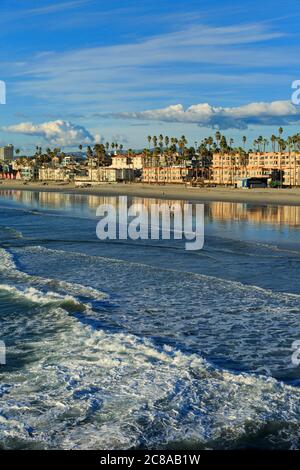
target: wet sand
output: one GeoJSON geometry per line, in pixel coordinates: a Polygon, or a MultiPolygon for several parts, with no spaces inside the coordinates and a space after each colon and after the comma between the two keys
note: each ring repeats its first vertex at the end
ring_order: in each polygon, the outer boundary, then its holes
{"type": "Polygon", "coordinates": [[[73,184],[49,183],[46,186],[39,182],[25,184],[21,181],[2,181],[0,184],[0,190],[23,190],[53,192],[71,193],[102,196],[109,195],[115,196],[119,195],[180,200],[200,201],[205,202],[213,201],[236,202],[261,204],[288,205],[295,205],[300,206],[300,188],[273,189],[269,188],[265,189],[240,189],[220,187],[212,188],[193,188],[180,185],[150,185],[139,183],[121,184],[108,184],[106,183],[92,187],[84,188],[77,187],[73,184]]]}

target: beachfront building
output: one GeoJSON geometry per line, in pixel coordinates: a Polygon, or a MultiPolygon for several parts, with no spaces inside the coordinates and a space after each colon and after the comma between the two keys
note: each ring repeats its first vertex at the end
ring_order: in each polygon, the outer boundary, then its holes
{"type": "Polygon", "coordinates": [[[213,155],[212,164],[209,170],[210,176],[209,181],[217,185],[230,185],[235,186],[240,179],[249,178],[263,178],[276,181],[286,186],[300,186],[300,153],[277,153],[269,152],[267,153],[232,154],[226,153],[216,153],[213,155]]]}
{"type": "Polygon", "coordinates": [[[117,154],[112,157],[112,162],[111,167],[113,168],[120,169],[124,169],[128,168],[136,170],[142,170],[145,165],[145,155],[143,154],[117,154]]]}
{"type": "Polygon", "coordinates": [[[44,182],[47,181],[69,181],[70,179],[70,172],[68,172],[66,168],[62,167],[44,166],[40,168],[39,167],[38,178],[39,180],[44,182]]]}
{"type": "Polygon", "coordinates": [[[146,159],[144,154],[142,153],[138,154],[135,154],[131,157],[133,166],[132,166],[134,170],[142,170],[146,164],[146,159]]]}
{"type": "Polygon", "coordinates": [[[18,170],[18,174],[16,179],[20,179],[26,181],[31,181],[39,179],[39,168],[35,165],[27,165],[25,166],[20,166],[18,170]]]}
{"type": "Polygon", "coordinates": [[[127,155],[115,155],[112,157],[112,161],[111,168],[120,169],[124,169],[133,168],[133,162],[131,157],[127,155]]]}
{"type": "Polygon", "coordinates": [[[237,180],[249,176],[247,167],[248,159],[246,155],[223,153],[225,154],[218,153],[213,154],[212,165],[211,165],[208,178],[210,182],[219,185],[234,185],[237,180]]]}
{"type": "Polygon", "coordinates": [[[278,167],[283,173],[283,184],[286,186],[300,186],[300,154],[290,152],[292,153],[284,153],[280,154],[279,159],[278,167]]]}
{"type": "Polygon", "coordinates": [[[194,175],[194,169],[183,166],[166,166],[162,167],[158,166],[149,167],[144,167],[142,179],[144,183],[175,184],[175,183],[180,184],[186,183],[188,181],[193,179],[194,175]]]}
{"type": "Polygon", "coordinates": [[[76,185],[86,185],[84,184],[92,185],[104,183],[131,182],[134,181],[135,175],[135,171],[131,168],[122,168],[100,167],[98,168],[90,167],[85,173],[80,175],[76,176],[74,180],[76,185]]]}
{"type": "Polygon", "coordinates": [[[94,182],[106,182],[110,183],[119,182],[128,182],[134,180],[134,170],[131,168],[120,168],[104,167],[100,167],[96,169],[89,169],[89,179],[94,182]]]}
{"type": "Polygon", "coordinates": [[[291,152],[281,153],[275,153],[270,152],[266,153],[250,153],[249,156],[248,168],[249,176],[268,176],[272,179],[272,175],[277,174],[277,180],[286,186],[300,186],[300,154],[291,152]]]}
{"type": "Polygon", "coordinates": [[[7,163],[3,163],[0,163],[0,179],[17,179],[19,176],[19,172],[13,169],[12,165],[7,163]]]}
{"type": "Polygon", "coordinates": [[[0,161],[3,162],[8,162],[13,160],[14,156],[14,146],[12,145],[6,145],[8,146],[0,147],[0,161]]]}

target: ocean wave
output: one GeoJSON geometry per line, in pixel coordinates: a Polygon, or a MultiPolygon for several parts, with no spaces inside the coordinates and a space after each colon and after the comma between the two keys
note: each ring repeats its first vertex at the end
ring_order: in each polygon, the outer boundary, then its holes
{"type": "Polygon", "coordinates": [[[300,294],[285,292],[275,292],[274,290],[261,287],[254,284],[246,284],[238,281],[226,279],[214,276],[196,273],[186,270],[180,271],[176,269],[162,267],[160,266],[153,266],[149,264],[133,261],[124,260],[116,258],[112,258],[96,255],[91,255],[84,253],[73,251],[67,251],[40,246],[30,246],[28,247],[24,247],[24,252],[39,253],[47,254],[51,253],[55,255],[67,257],[72,257],[87,259],[94,262],[100,261],[122,266],[129,266],[143,268],[155,272],[159,271],[168,273],[181,274],[185,276],[216,285],[216,283],[220,286],[232,290],[237,290],[251,292],[256,291],[273,298],[284,299],[282,298],[300,299],[300,294]]]}
{"type": "MultiPolygon", "coordinates": [[[[248,447],[253,441],[258,448],[300,448],[300,391],[272,378],[244,373],[234,373],[214,366],[197,354],[188,354],[171,345],[163,344],[159,346],[145,336],[126,333],[108,333],[82,323],[69,313],[66,304],[77,302],[76,295],[94,299],[102,298],[103,292],[74,283],[30,275],[18,270],[12,254],[0,248],[0,273],[17,285],[1,284],[4,291],[20,297],[37,306],[33,315],[25,315],[30,306],[24,303],[24,312],[6,317],[3,329],[5,337],[12,331],[19,341],[14,340],[8,352],[15,360],[27,351],[26,363],[5,375],[5,369],[0,370],[1,385],[0,392],[5,397],[0,406],[0,448],[70,449],[193,448],[228,448],[248,447]]],[[[92,271],[92,263],[102,261],[107,269],[107,263],[115,267],[112,276],[123,266],[128,266],[140,283],[148,283],[137,269],[169,273],[167,286],[161,284],[160,289],[168,293],[186,290],[192,303],[195,294],[198,299],[203,288],[206,302],[220,302],[220,298],[208,300],[207,292],[226,291],[226,300],[231,299],[234,312],[233,289],[242,291],[240,297],[246,299],[245,308],[253,308],[253,298],[275,296],[272,292],[239,283],[197,274],[154,268],[148,265],[39,247],[22,248],[22,253],[53,255],[56,263],[64,254],[64,259],[76,261],[81,257],[88,261],[86,270],[92,271]],[[190,279],[202,281],[195,284],[198,289],[192,291],[190,279]]],[[[158,286],[147,286],[146,296],[154,295],[157,302],[158,286]]],[[[208,309],[211,321],[214,314],[214,306],[209,304],[208,309]]],[[[267,302],[268,308],[276,314],[276,308],[267,302]]],[[[283,294],[278,294],[283,304],[286,300],[283,294]]],[[[126,279],[126,272],[121,272],[122,277],[126,279]]],[[[88,304],[83,303],[88,314],[88,304]]],[[[284,312],[278,309],[278,316],[284,312]]],[[[177,332],[181,325],[176,325],[177,332]]]]}
{"type": "Polygon", "coordinates": [[[14,261],[12,254],[0,247],[0,273],[2,272],[7,278],[11,278],[17,280],[24,281],[34,286],[41,286],[59,290],[67,294],[71,294],[74,296],[81,296],[96,300],[104,299],[108,296],[100,291],[91,287],[75,283],[70,283],[62,280],[45,278],[38,276],[30,275],[17,269],[17,267],[14,261]]]}
{"type": "Polygon", "coordinates": [[[152,337],[157,344],[171,344],[186,352],[193,352],[208,358],[215,364],[230,370],[239,370],[251,372],[265,371],[278,379],[297,385],[298,372],[291,360],[291,344],[300,337],[299,316],[299,295],[281,293],[237,282],[189,272],[150,266],[144,263],[111,259],[103,256],[92,256],[72,251],[55,250],[42,247],[23,247],[14,251],[21,263],[41,275],[48,272],[57,272],[57,276],[65,278],[72,283],[84,279],[94,288],[99,286],[110,294],[109,302],[91,302],[92,308],[77,315],[78,320],[95,328],[104,328],[109,331],[128,331],[140,337],[152,337]]]}
{"type": "Polygon", "coordinates": [[[22,448],[92,449],[164,448],[178,448],[183,445],[187,448],[230,448],[243,447],[256,436],[256,444],[274,449],[279,442],[281,447],[294,448],[299,444],[300,391],[272,379],[248,374],[235,374],[214,367],[198,355],[185,354],[175,348],[165,345],[158,348],[151,340],[124,333],[113,334],[95,330],[79,323],[60,306],[44,306],[34,324],[21,318],[24,328],[36,329],[38,339],[29,341],[32,357],[24,369],[10,372],[10,386],[3,391],[5,398],[1,403],[0,444],[3,448],[10,448],[17,445],[22,448]],[[54,326],[50,335],[45,334],[49,325],[54,326]]]}
{"type": "Polygon", "coordinates": [[[33,287],[17,288],[13,286],[4,284],[0,284],[0,291],[4,291],[14,296],[23,298],[28,300],[39,305],[44,305],[56,303],[60,304],[71,303],[76,305],[80,305],[79,301],[74,297],[70,295],[61,295],[55,292],[47,291],[48,292],[43,292],[33,287]]]}
{"type": "Polygon", "coordinates": [[[0,226],[0,241],[9,239],[21,239],[23,238],[23,234],[19,231],[11,227],[4,226],[0,226]]]}

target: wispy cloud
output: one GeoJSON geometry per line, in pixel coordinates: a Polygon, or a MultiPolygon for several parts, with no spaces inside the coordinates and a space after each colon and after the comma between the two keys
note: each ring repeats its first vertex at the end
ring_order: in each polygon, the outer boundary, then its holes
{"type": "Polygon", "coordinates": [[[86,5],[92,2],[92,0],[76,0],[72,1],[49,3],[43,6],[38,7],[34,8],[22,8],[18,5],[19,8],[1,15],[0,20],[0,24],[4,24],[13,21],[17,21],[23,19],[40,16],[46,16],[57,13],[64,12],[78,8],[86,5]]]}
{"type": "Polygon", "coordinates": [[[131,112],[114,114],[114,116],[123,119],[133,119],[147,121],[152,121],[186,123],[194,123],[200,126],[224,129],[246,129],[250,124],[269,125],[283,125],[300,123],[300,108],[298,108],[288,101],[275,101],[270,103],[263,102],[253,103],[238,107],[215,107],[205,103],[193,105],[186,109],[180,104],[169,106],[165,108],[138,112],[131,112]]]}
{"type": "Polygon", "coordinates": [[[212,75],[228,81],[227,76],[235,77],[235,83],[245,80],[245,75],[252,67],[252,76],[266,73],[270,65],[274,68],[294,66],[300,62],[298,54],[293,54],[291,49],[270,46],[272,41],[281,37],[283,33],[269,29],[269,25],[255,24],[215,27],[197,24],[180,31],[160,35],[131,43],[80,49],[61,53],[51,52],[38,54],[23,62],[12,64],[6,64],[8,72],[17,82],[14,86],[15,91],[22,95],[34,95],[39,98],[52,101],[55,97],[74,104],[97,102],[99,106],[107,104],[108,98],[111,106],[128,101],[135,103],[140,96],[151,97],[173,96],[176,84],[183,84],[187,90],[190,83],[202,83],[210,84],[212,75]],[[262,47],[256,46],[263,43],[262,47]]]}
{"type": "Polygon", "coordinates": [[[41,15],[42,14],[57,13],[55,12],[65,11],[69,9],[73,9],[81,6],[86,5],[92,2],[92,0],[73,0],[75,1],[61,2],[57,2],[46,5],[45,6],[27,10],[28,13],[31,14],[41,15]]]}
{"type": "Polygon", "coordinates": [[[25,67],[21,67],[19,74],[28,76],[41,75],[45,78],[46,74],[55,75],[67,70],[72,73],[88,71],[111,70],[116,67],[118,73],[120,68],[127,68],[137,66],[150,66],[154,64],[187,63],[201,64],[234,65],[248,67],[252,65],[263,68],[270,64],[278,66],[278,52],[285,64],[299,63],[299,59],[292,57],[292,54],[284,57],[284,50],[276,48],[276,54],[270,54],[268,47],[263,47],[253,55],[253,48],[244,46],[263,42],[267,42],[284,36],[281,32],[269,30],[263,25],[259,24],[239,25],[219,27],[214,27],[198,24],[180,31],[159,35],[136,42],[107,46],[79,49],[72,51],[60,53],[50,52],[36,55],[24,63],[25,67]]]}

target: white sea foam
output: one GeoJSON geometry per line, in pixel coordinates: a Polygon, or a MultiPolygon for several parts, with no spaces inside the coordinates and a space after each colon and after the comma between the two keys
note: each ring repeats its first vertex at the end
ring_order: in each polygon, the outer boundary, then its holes
{"type": "Polygon", "coordinates": [[[31,359],[23,370],[10,373],[10,386],[1,405],[0,442],[6,449],[17,442],[23,447],[75,449],[123,449],[143,446],[154,448],[183,443],[200,447],[233,447],[247,438],[261,433],[271,423],[275,431],[268,436],[270,445],[279,438],[276,429],[282,429],[281,440],[286,439],[289,447],[295,446],[299,430],[300,392],[273,379],[243,374],[237,375],[216,369],[197,355],[187,355],[169,346],[158,348],[149,340],[126,334],[109,334],[80,324],[60,307],[53,306],[42,311],[43,324],[37,316],[35,323],[23,321],[22,329],[34,328],[40,340],[30,341],[31,359]],[[50,335],[46,335],[48,324],[56,326],[50,335]]]}
{"type": "Polygon", "coordinates": [[[49,292],[43,292],[33,287],[21,288],[17,289],[16,287],[4,284],[0,284],[0,290],[8,292],[12,294],[17,297],[21,297],[26,299],[34,303],[41,305],[46,305],[52,303],[69,303],[80,304],[75,297],[68,295],[63,296],[55,292],[47,291],[49,292]]]}
{"type": "Polygon", "coordinates": [[[0,270],[3,271],[15,270],[16,268],[16,266],[13,260],[13,259],[12,255],[5,250],[1,248],[0,249],[0,270]]]}

